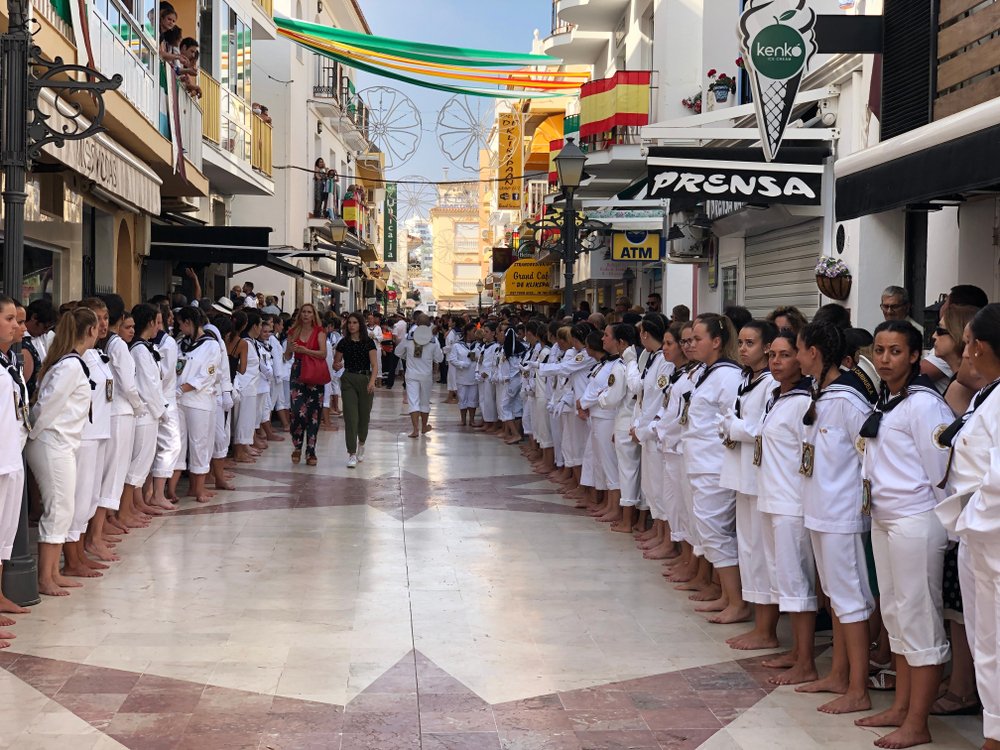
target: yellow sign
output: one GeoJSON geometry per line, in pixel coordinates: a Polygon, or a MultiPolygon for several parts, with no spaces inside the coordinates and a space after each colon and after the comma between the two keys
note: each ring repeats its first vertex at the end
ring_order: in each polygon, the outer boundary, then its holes
{"type": "Polygon", "coordinates": [[[612,260],[617,261],[644,262],[659,261],[661,257],[660,232],[634,231],[626,231],[613,234],[612,260]]]}
{"type": "Polygon", "coordinates": [[[498,115],[499,139],[497,199],[498,210],[520,210],[522,205],[523,149],[519,116],[513,113],[503,113],[498,115]]]}
{"type": "Polygon", "coordinates": [[[520,303],[534,303],[543,304],[560,302],[559,292],[551,287],[551,273],[554,266],[540,263],[533,259],[522,259],[512,264],[504,274],[501,289],[501,299],[503,304],[520,303]]]}

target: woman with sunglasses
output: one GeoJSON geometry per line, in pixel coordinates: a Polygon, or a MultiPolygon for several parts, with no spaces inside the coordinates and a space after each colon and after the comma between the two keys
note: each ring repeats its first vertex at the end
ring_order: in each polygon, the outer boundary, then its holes
{"type": "Polygon", "coordinates": [[[1000,537],[1000,457],[995,446],[1000,443],[1000,332],[1000,303],[983,307],[968,325],[964,337],[966,343],[963,356],[988,384],[974,395],[968,411],[941,435],[940,441],[953,449],[946,474],[948,498],[935,509],[946,529],[961,540],[959,567],[967,633],[974,655],[979,696],[983,707],[985,750],[1000,750],[1000,640],[996,615],[1000,609],[1000,593],[997,586],[1000,574],[997,544],[1000,537]]]}
{"type": "Polygon", "coordinates": [[[833,692],[841,695],[818,709],[823,712],[840,714],[871,709],[867,686],[869,645],[868,620],[874,611],[874,600],[869,584],[862,536],[869,530],[869,518],[862,513],[861,490],[862,486],[859,431],[872,411],[866,392],[855,376],[840,367],[848,348],[844,330],[836,324],[812,322],[799,335],[797,357],[803,373],[814,379],[812,402],[803,419],[805,427],[798,471],[803,475],[802,493],[805,526],[809,531],[822,589],[830,599],[833,617],[833,661],[830,674],[820,680],[800,686],[798,692],[833,692]]]}
{"type": "Polygon", "coordinates": [[[887,321],[876,327],[873,356],[882,384],[879,402],[860,432],[864,442],[862,511],[872,516],[872,542],[879,585],[882,616],[896,660],[896,688],[894,704],[884,712],[855,721],[858,726],[899,728],[875,741],[876,746],[887,748],[907,747],[931,741],[927,720],[949,652],[942,611],[942,584],[947,535],[933,509],[945,496],[937,485],[946,470],[947,452],[937,439],[952,422],[952,414],[928,377],[919,374],[922,343],[921,333],[907,321],[887,321]]]}

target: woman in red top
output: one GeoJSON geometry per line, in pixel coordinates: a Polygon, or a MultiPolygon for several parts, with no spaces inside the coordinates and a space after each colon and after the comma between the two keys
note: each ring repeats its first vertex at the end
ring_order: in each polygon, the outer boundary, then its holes
{"type": "Polygon", "coordinates": [[[306,461],[308,466],[315,466],[317,462],[315,450],[320,423],[320,417],[325,383],[306,383],[302,381],[303,362],[307,357],[321,362],[326,372],[326,337],[313,305],[306,303],[301,306],[289,330],[285,346],[284,359],[295,359],[291,372],[290,387],[291,411],[291,433],[293,442],[292,463],[300,463],[304,437],[306,444],[306,461]]]}

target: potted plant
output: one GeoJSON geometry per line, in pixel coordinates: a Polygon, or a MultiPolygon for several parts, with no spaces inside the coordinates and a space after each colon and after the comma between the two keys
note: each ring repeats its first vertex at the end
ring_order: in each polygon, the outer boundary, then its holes
{"type": "Polygon", "coordinates": [[[696,114],[701,114],[703,108],[702,93],[698,92],[697,94],[682,100],[682,105],[696,114]]]}
{"type": "Polygon", "coordinates": [[[847,265],[842,261],[829,256],[821,256],[815,268],[816,282],[821,293],[828,298],[838,301],[844,301],[848,299],[852,285],[852,275],[847,265]]]}
{"type": "Polygon", "coordinates": [[[725,73],[721,73],[713,68],[707,74],[711,82],[708,88],[713,92],[717,103],[723,103],[727,102],[731,93],[735,92],[736,86],[736,82],[734,78],[725,73]]]}

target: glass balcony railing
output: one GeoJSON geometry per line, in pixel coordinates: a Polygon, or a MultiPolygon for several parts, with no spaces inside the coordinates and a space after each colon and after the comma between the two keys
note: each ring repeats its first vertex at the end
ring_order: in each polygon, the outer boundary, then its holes
{"type": "Polygon", "coordinates": [[[253,114],[251,124],[251,166],[256,170],[269,177],[272,177],[272,127],[256,114],[253,114]]]}

